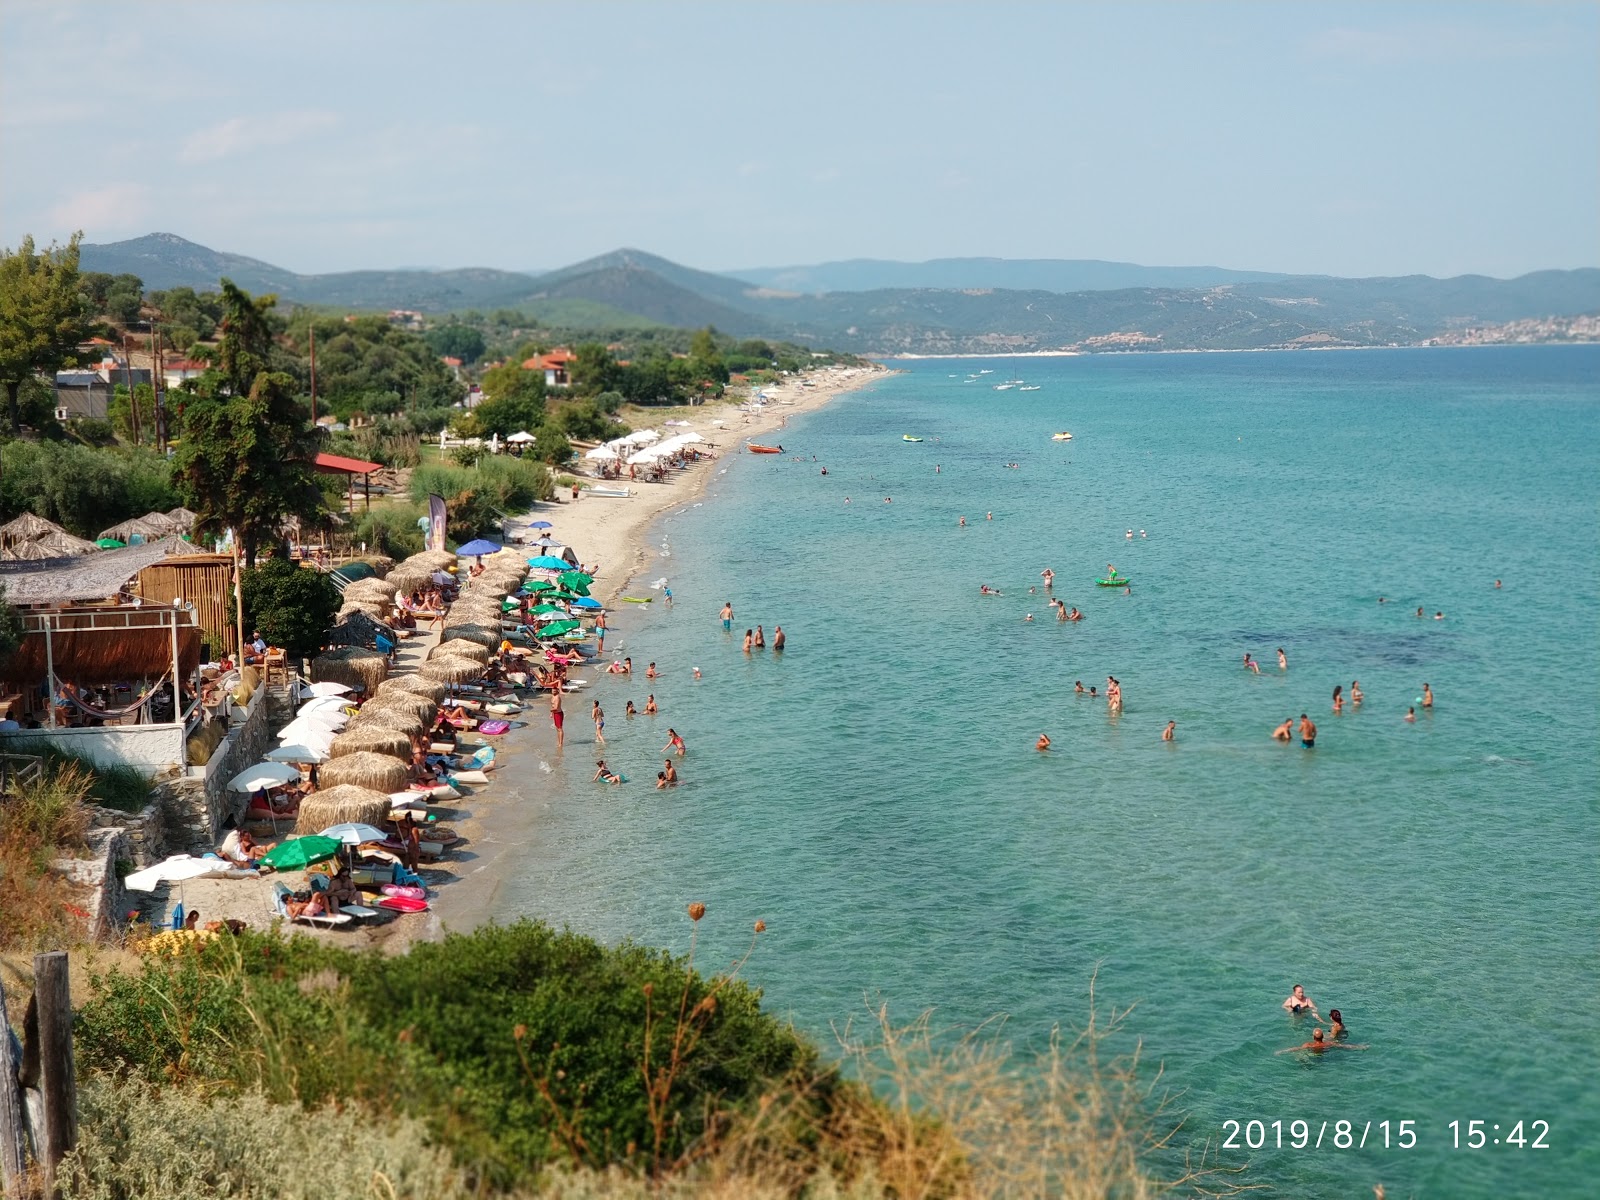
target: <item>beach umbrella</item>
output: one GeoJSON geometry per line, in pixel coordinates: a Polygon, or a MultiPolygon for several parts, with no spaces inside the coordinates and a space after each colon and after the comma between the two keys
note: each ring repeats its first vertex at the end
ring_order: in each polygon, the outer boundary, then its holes
{"type": "MultiPolygon", "coordinates": [[[[336,731],[343,728],[351,718],[344,708],[324,708],[298,713],[290,724],[299,724],[304,728],[336,731]]],[[[282,738],[280,729],[280,740],[292,740],[282,738]]]]}
{"type": "Polygon", "coordinates": [[[570,570],[572,565],[563,559],[548,555],[542,555],[528,559],[528,565],[531,569],[545,571],[554,571],[558,572],[570,570]]]}
{"type": "Polygon", "coordinates": [[[598,600],[585,596],[577,599],[571,602],[571,606],[576,609],[580,609],[590,611],[603,609],[603,604],[598,600]]]}
{"type": "Polygon", "coordinates": [[[342,823],[363,824],[378,827],[387,819],[391,807],[388,795],[368,787],[341,784],[323,789],[308,796],[303,800],[297,816],[296,831],[306,835],[342,823]]]}
{"type": "Polygon", "coordinates": [[[581,627],[581,622],[574,620],[558,620],[543,627],[538,633],[541,638],[561,636],[581,627]]]}
{"type": "MultiPolygon", "coordinates": [[[[438,705],[431,697],[415,693],[398,692],[375,697],[364,706],[363,712],[381,712],[390,711],[413,714],[426,724],[430,724],[437,715],[438,705]]],[[[362,722],[353,722],[353,727],[362,722]]]]}
{"type": "Polygon", "coordinates": [[[421,566],[408,566],[404,562],[391,569],[384,582],[393,584],[398,592],[408,594],[419,589],[429,587],[432,582],[432,570],[421,566]]]}
{"type": "Polygon", "coordinates": [[[378,687],[376,696],[381,697],[398,693],[408,693],[426,697],[437,703],[443,699],[447,691],[446,687],[436,681],[423,679],[415,675],[403,675],[390,678],[378,687]]]}
{"type": "Polygon", "coordinates": [[[434,571],[442,570],[455,565],[457,556],[454,552],[446,551],[424,551],[405,559],[401,565],[423,566],[434,571]]]}
{"type": "Polygon", "coordinates": [[[351,724],[350,731],[372,729],[381,729],[400,732],[408,735],[423,732],[430,723],[415,709],[379,708],[366,710],[359,720],[351,724]]]}
{"type": "Polygon", "coordinates": [[[441,643],[430,653],[429,658],[451,655],[475,659],[487,663],[490,651],[479,643],[463,638],[455,638],[441,643]]]}
{"type": "Polygon", "coordinates": [[[177,854],[142,870],[131,873],[123,878],[124,885],[133,890],[147,892],[152,891],[162,882],[182,882],[188,879],[199,877],[228,866],[223,860],[194,857],[187,854],[177,854]]]}
{"type": "Polygon", "coordinates": [[[594,582],[593,576],[585,572],[574,570],[567,570],[557,577],[560,584],[567,589],[580,595],[587,595],[587,587],[594,582]]]}
{"type": "Polygon", "coordinates": [[[539,520],[530,523],[528,527],[539,529],[548,529],[554,527],[552,523],[547,521],[539,520]]]}
{"type": "Polygon", "coordinates": [[[480,622],[447,626],[443,632],[443,636],[450,640],[464,640],[474,644],[483,650],[492,650],[497,647],[502,639],[502,632],[497,614],[493,619],[493,627],[480,622]]]}
{"type": "Polygon", "coordinates": [[[281,729],[277,735],[280,742],[286,744],[296,743],[314,745],[323,737],[331,739],[331,735],[342,729],[347,722],[340,713],[340,719],[335,725],[316,720],[323,714],[311,714],[304,718],[297,718],[281,729]]]}
{"type": "Polygon", "coordinates": [[[531,434],[525,430],[520,430],[506,437],[507,444],[530,444],[537,441],[536,435],[531,434]]]}
{"type": "Polygon", "coordinates": [[[463,557],[476,557],[494,553],[502,548],[499,544],[483,539],[475,539],[457,547],[456,555],[463,557]]]}
{"type": "Polygon", "coordinates": [[[332,743],[330,738],[330,742],[320,747],[301,743],[294,743],[281,745],[263,755],[264,759],[274,762],[289,763],[321,763],[329,757],[328,745],[332,743]]]}
{"type": "Polygon", "coordinates": [[[419,673],[426,677],[453,684],[460,683],[482,676],[484,665],[474,660],[447,656],[442,658],[431,659],[422,666],[419,673]]]}
{"type": "Polygon", "coordinates": [[[332,759],[318,769],[322,787],[332,788],[342,784],[350,784],[387,794],[399,790],[407,781],[407,766],[396,758],[364,751],[332,759]]]}
{"type": "Polygon", "coordinates": [[[383,602],[392,601],[395,597],[397,589],[393,583],[374,577],[367,577],[350,582],[341,593],[344,600],[363,598],[383,602]]]}
{"type": "Polygon", "coordinates": [[[536,616],[546,616],[552,614],[557,614],[566,615],[567,610],[560,605],[547,603],[543,603],[536,606],[530,610],[530,615],[536,616]]]}
{"type": "Polygon", "coordinates": [[[309,684],[303,683],[298,684],[298,694],[303,697],[307,696],[321,698],[333,697],[346,695],[354,690],[350,685],[329,681],[309,684]]]}
{"type": "Polygon", "coordinates": [[[95,541],[96,548],[105,549],[125,548],[126,543],[120,540],[108,537],[103,537],[95,541]]]}
{"type": "Polygon", "coordinates": [[[387,832],[370,824],[362,822],[342,822],[321,830],[319,836],[335,839],[346,845],[359,845],[364,843],[385,841],[389,836],[387,832]]]}
{"type": "Polygon", "coordinates": [[[300,706],[297,712],[297,717],[320,712],[337,713],[343,712],[346,708],[353,707],[352,702],[342,697],[319,697],[308,701],[300,706]]]}
{"type": "Polygon", "coordinates": [[[388,656],[361,646],[347,646],[321,654],[311,661],[312,676],[318,681],[329,681],[343,683],[370,693],[386,677],[388,670],[388,656]]]}
{"type": "Polygon", "coordinates": [[[341,843],[335,839],[311,835],[289,839],[272,848],[262,859],[279,871],[304,868],[333,857],[338,853],[341,843]]]}
{"type": "Polygon", "coordinates": [[[249,768],[230,779],[228,786],[229,790],[243,792],[253,792],[297,781],[302,777],[298,768],[288,763],[276,762],[261,762],[249,768]]]}
{"type": "Polygon", "coordinates": [[[338,735],[333,741],[329,754],[331,760],[362,752],[383,754],[403,761],[410,761],[411,741],[408,732],[385,728],[375,724],[350,729],[338,735]]]}
{"type": "Polygon", "coordinates": [[[609,445],[599,445],[585,452],[584,456],[586,460],[597,461],[615,460],[620,457],[618,451],[609,445]]]}

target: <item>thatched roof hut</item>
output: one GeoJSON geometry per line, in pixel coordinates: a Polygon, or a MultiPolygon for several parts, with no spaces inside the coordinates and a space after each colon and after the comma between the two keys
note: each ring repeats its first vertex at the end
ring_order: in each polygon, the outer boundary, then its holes
{"type": "MultiPolygon", "coordinates": [[[[371,824],[381,829],[392,808],[387,792],[348,783],[324,788],[304,797],[298,810],[295,833],[312,834],[336,824],[349,822],[371,824]]],[[[328,766],[321,769],[325,779],[328,766]]]]}
{"type": "Polygon", "coordinates": [[[456,564],[458,558],[453,552],[445,551],[433,551],[429,550],[413,555],[403,561],[402,565],[417,565],[424,566],[432,570],[444,570],[456,564]]]}
{"type": "Polygon", "coordinates": [[[362,706],[360,713],[372,713],[390,711],[413,715],[423,723],[424,727],[432,724],[438,714],[438,703],[428,696],[402,691],[375,695],[362,706]]]}
{"type": "Polygon", "coordinates": [[[353,601],[373,602],[387,606],[392,606],[396,599],[396,588],[393,584],[375,577],[369,577],[347,584],[341,596],[346,603],[353,601]]]}
{"type": "Polygon", "coordinates": [[[336,620],[341,623],[346,622],[351,615],[359,614],[383,625],[390,614],[389,607],[376,602],[357,599],[345,601],[336,614],[336,620]]]}
{"type": "Polygon", "coordinates": [[[485,666],[474,660],[448,656],[432,659],[423,664],[418,673],[427,678],[453,684],[475,679],[482,675],[485,666]]]}
{"type": "Polygon", "coordinates": [[[388,660],[384,654],[358,646],[347,646],[324,653],[311,661],[311,675],[314,682],[338,682],[372,693],[387,676],[388,660]]]}
{"type": "Polygon", "coordinates": [[[152,542],[170,534],[181,532],[180,527],[164,513],[156,512],[127,520],[100,532],[97,537],[101,539],[111,538],[133,545],[135,538],[143,542],[152,542]]]}
{"type": "Polygon", "coordinates": [[[429,724],[415,708],[380,707],[374,708],[369,705],[363,707],[349,725],[349,730],[373,728],[390,730],[408,735],[425,731],[429,724]]]}
{"type": "Polygon", "coordinates": [[[0,526],[0,544],[9,544],[19,541],[29,541],[50,533],[66,532],[62,527],[31,512],[24,512],[11,521],[0,526]]]}
{"type": "Polygon", "coordinates": [[[424,696],[437,703],[443,700],[448,690],[445,685],[436,681],[421,678],[413,674],[389,677],[376,690],[375,696],[383,696],[400,692],[424,696]]]}
{"type": "Polygon", "coordinates": [[[0,527],[0,560],[35,560],[89,553],[98,549],[95,543],[72,535],[62,527],[30,512],[26,512],[0,527]]]}
{"type": "Polygon", "coordinates": [[[480,643],[461,638],[454,638],[440,643],[430,652],[429,657],[455,656],[473,659],[486,664],[490,656],[489,650],[480,643]]]}
{"type": "Polygon", "coordinates": [[[399,730],[384,728],[376,724],[365,724],[340,733],[332,741],[329,751],[330,760],[358,753],[373,753],[391,757],[403,762],[409,762],[411,754],[411,741],[407,733],[399,730]]]}
{"type": "Polygon", "coordinates": [[[198,514],[184,507],[177,507],[164,514],[177,530],[185,533],[192,532],[198,519],[198,514]]]}
{"type": "Polygon", "coordinates": [[[462,640],[478,645],[487,651],[497,647],[502,639],[502,633],[498,621],[493,628],[483,623],[452,624],[445,627],[441,635],[445,642],[462,640]]]}
{"type": "MultiPolygon", "coordinates": [[[[389,807],[387,799],[388,794],[401,790],[407,782],[407,765],[394,757],[365,751],[361,751],[330,760],[319,768],[319,778],[324,788],[336,788],[342,784],[350,784],[384,794],[384,812],[377,815],[380,820],[387,815],[389,807]]],[[[370,817],[354,818],[341,816],[340,820],[362,819],[371,821],[370,817]]],[[[321,793],[305,798],[309,800],[321,793]]]]}

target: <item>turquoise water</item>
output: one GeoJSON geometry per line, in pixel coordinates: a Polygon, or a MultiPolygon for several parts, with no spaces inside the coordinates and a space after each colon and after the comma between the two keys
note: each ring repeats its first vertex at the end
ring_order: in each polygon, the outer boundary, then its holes
{"type": "Polygon", "coordinates": [[[927,361],[789,424],[781,441],[806,462],[728,452],[703,502],[662,521],[645,579],[670,576],[677,605],[624,613],[627,652],[660,665],[658,718],[620,718],[651,687],[602,681],[612,761],[635,780],[619,791],[589,785],[594,748],[575,735],[553,774],[528,782],[531,863],[496,915],[536,914],[601,937],[687,947],[687,901],[707,902],[700,962],[716,968],[739,954],[757,917],[770,927],[746,969],[771,1006],[820,1038],[879,997],[906,1019],[931,1006],[949,1028],[1008,1014],[1007,1035],[1024,1047],[1082,1016],[1092,971],[1101,1001],[1137,1005],[1129,1025],[1183,1096],[1183,1145],[1221,1137],[1226,1120],[1415,1121],[1416,1148],[1382,1150],[1376,1123],[1365,1148],[1225,1150],[1289,1196],[1443,1196],[1590,1195],[1600,1167],[1600,1093],[1590,1052],[1599,1033],[1597,684],[1600,347],[927,361]],[[1372,1049],[1311,1060],[1273,1053],[1310,1036],[1278,1007],[1295,981],[1372,1049]],[[1548,1149],[1453,1149],[1449,1121],[1549,1121],[1548,1149]],[[790,649],[746,659],[715,616],[732,599],[737,627],[783,624],[790,649]],[[679,789],[651,790],[669,724],[689,742],[679,789]],[[1314,751],[1270,741],[1271,727],[1307,711],[1321,729],[1314,751]],[[1059,625],[1034,587],[1046,566],[1083,623],[1059,625]],[[1073,693],[1119,677],[1125,713],[1073,693]],[[1333,716],[1331,690],[1357,678],[1366,703],[1333,716]],[[1134,580],[1131,596],[1091,586],[1109,561],[1134,580]],[[1040,391],[991,390],[1015,369],[1040,391]],[[1403,721],[1427,681],[1437,707],[1403,721]]]}

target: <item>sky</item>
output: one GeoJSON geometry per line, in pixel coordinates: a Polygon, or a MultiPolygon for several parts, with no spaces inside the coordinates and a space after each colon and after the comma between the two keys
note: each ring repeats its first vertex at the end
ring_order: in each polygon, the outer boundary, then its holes
{"type": "Polygon", "coordinates": [[[303,273],[404,267],[554,268],[628,245],[711,271],[865,257],[919,261],[937,257],[1079,258],[1352,276],[1493,274],[1600,265],[1600,3],[861,3],[578,3],[214,0],[206,4],[0,0],[0,245],[63,240],[78,228],[93,243],[164,231],[303,273]]]}

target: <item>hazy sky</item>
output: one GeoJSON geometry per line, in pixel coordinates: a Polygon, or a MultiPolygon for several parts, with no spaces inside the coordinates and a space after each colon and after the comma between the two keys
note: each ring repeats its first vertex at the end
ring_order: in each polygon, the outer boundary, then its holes
{"type": "Polygon", "coordinates": [[[557,267],[626,244],[709,270],[871,256],[912,260],[961,255],[1080,258],[1352,275],[1491,273],[1600,265],[1600,3],[923,4],[330,2],[72,3],[0,0],[0,244],[61,239],[78,227],[94,242],[165,231],[302,272],[405,266],[557,267]]]}

